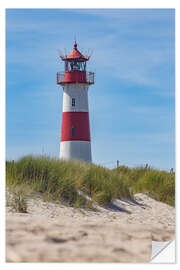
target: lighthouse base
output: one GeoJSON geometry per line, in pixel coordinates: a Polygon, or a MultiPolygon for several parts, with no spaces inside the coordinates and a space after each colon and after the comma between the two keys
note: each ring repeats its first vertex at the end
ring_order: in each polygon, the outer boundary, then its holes
{"type": "Polygon", "coordinates": [[[68,160],[73,159],[84,160],[82,161],[88,162],[92,162],[91,151],[91,142],[89,141],[62,141],[60,144],[60,159],[68,160]]]}

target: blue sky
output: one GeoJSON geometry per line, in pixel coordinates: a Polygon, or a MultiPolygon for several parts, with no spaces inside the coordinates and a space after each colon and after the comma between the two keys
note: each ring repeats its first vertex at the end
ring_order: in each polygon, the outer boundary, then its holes
{"type": "Polygon", "coordinates": [[[46,154],[58,157],[59,151],[62,103],[62,88],[56,85],[56,72],[63,70],[64,66],[58,56],[58,49],[68,52],[72,50],[75,35],[78,44],[78,48],[84,52],[89,48],[94,51],[86,69],[96,73],[95,85],[91,86],[89,90],[89,105],[93,162],[110,167],[114,167],[117,159],[121,164],[131,166],[141,165],[147,163],[157,168],[168,169],[174,166],[174,91],[175,85],[174,72],[174,9],[85,9],[7,9],[6,14],[6,147],[6,159],[16,159],[27,154],[46,154]]]}

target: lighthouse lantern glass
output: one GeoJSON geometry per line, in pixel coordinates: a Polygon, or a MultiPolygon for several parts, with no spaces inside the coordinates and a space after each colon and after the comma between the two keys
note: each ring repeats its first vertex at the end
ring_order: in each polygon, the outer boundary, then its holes
{"type": "Polygon", "coordinates": [[[70,60],[69,61],[65,61],[65,71],[71,71],[75,70],[84,71],[86,70],[86,61],[70,60]]]}

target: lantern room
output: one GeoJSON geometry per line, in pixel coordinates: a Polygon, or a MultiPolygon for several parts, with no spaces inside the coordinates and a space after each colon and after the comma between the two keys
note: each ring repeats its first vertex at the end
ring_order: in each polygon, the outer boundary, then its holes
{"type": "Polygon", "coordinates": [[[62,61],[65,63],[64,72],[58,72],[57,75],[57,84],[71,83],[75,83],[75,82],[79,83],[83,83],[94,84],[94,73],[92,72],[86,72],[86,63],[89,59],[89,55],[88,57],[85,57],[77,48],[77,44],[75,41],[73,51],[68,55],[64,57],[65,56],[61,56],[62,61]]]}

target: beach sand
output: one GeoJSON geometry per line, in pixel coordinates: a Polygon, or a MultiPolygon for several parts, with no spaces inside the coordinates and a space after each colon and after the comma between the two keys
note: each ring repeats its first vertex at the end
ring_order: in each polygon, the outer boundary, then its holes
{"type": "Polygon", "coordinates": [[[17,213],[7,206],[6,223],[6,258],[7,262],[149,262],[151,256],[152,240],[157,241],[167,241],[174,238],[175,224],[175,208],[168,205],[157,201],[144,194],[135,194],[135,200],[131,200],[115,199],[107,208],[96,206],[96,211],[88,211],[76,209],[60,204],[56,204],[42,201],[40,198],[28,199],[28,213],[17,213]]]}

